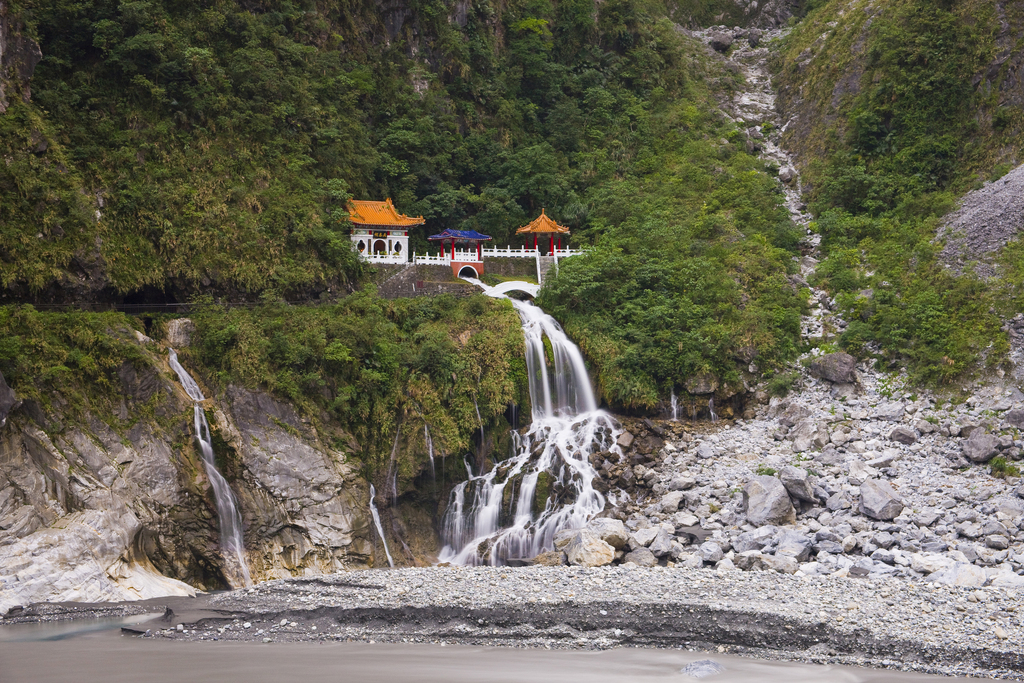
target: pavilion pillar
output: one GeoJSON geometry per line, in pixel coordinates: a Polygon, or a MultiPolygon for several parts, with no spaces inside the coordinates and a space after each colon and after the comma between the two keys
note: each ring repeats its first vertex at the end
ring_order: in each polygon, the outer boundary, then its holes
{"type": "Polygon", "coordinates": [[[454,262],[455,258],[455,240],[452,240],[451,245],[451,258],[454,262]]]}
{"type": "Polygon", "coordinates": [[[550,245],[549,256],[553,256],[554,254],[554,235],[553,232],[550,236],[550,245]]]}
{"type": "Polygon", "coordinates": [[[478,261],[482,261],[482,246],[480,242],[477,242],[477,253],[478,261]]]}
{"type": "Polygon", "coordinates": [[[538,247],[538,237],[536,233],[535,232],[534,239],[534,250],[536,251],[538,247]]]}

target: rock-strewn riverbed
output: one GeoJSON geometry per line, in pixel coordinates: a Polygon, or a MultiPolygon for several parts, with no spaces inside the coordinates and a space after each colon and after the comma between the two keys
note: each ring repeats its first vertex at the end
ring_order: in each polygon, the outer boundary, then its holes
{"type": "MultiPolygon", "coordinates": [[[[767,572],[739,572],[625,565],[600,567],[458,568],[441,567],[350,572],[312,579],[278,580],[223,594],[166,600],[176,613],[150,623],[144,637],[200,641],[243,640],[262,642],[370,640],[385,642],[430,642],[600,649],[623,646],[680,647],[807,662],[853,664],[954,675],[979,675],[1024,679],[1024,654],[1018,646],[1024,636],[1024,595],[1015,589],[957,587],[881,577],[873,580],[826,576],[796,576],[767,572]]],[[[37,605],[28,614],[10,615],[4,622],[65,617],[58,605],[37,605]]],[[[161,609],[152,602],[131,607],[152,611],[161,609]]],[[[76,604],[73,614],[79,619],[88,613],[76,604]]]]}

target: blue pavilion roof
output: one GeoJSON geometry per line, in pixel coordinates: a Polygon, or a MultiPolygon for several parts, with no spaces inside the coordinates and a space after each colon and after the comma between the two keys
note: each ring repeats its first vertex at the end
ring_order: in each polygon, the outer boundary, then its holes
{"type": "Polygon", "coordinates": [[[427,240],[444,240],[467,241],[490,241],[492,237],[471,230],[465,231],[447,229],[441,233],[430,236],[427,240]]]}

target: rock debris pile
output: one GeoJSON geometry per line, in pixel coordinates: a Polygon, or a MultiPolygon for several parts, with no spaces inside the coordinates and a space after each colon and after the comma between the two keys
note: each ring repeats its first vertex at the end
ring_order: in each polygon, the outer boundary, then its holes
{"type": "Polygon", "coordinates": [[[1024,587],[1024,493],[1013,464],[1023,453],[1019,430],[1024,424],[1024,393],[988,387],[958,406],[902,392],[899,376],[878,374],[841,353],[810,358],[803,389],[792,401],[758,394],[761,403],[744,418],[700,434],[690,425],[641,421],[628,425],[620,443],[630,444],[622,456],[603,452],[591,456],[605,491],[619,503],[582,529],[561,531],[555,538],[556,551],[536,557],[537,563],[597,566],[620,561],[645,566],[714,567],[717,571],[764,570],[811,576],[895,577],[961,586],[1024,587]]]}

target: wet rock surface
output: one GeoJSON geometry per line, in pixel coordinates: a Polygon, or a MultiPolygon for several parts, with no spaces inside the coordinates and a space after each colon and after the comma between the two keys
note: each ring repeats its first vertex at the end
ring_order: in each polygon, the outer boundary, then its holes
{"type": "MultiPolygon", "coordinates": [[[[165,351],[143,335],[130,335],[152,358],[152,365],[124,365],[115,373],[124,395],[123,418],[62,410],[59,401],[45,408],[34,400],[16,404],[0,428],[0,612],[39,601],[87,601],[141,599],[226,587],[216,510],[201,457],[192,446],[193,403],[170,377],[165,351]],[[128,424],[126,417],[140,411],[150,414],[128,424]]],[[[364,483],[341,455],[321,442],[316,432],[289,407],[261,393],[230,386],[225,395],[206,402],[228,479],[241,503],[249,568],[256,579],[326,573],[367,565],[373,559],[364,483]]]]}

